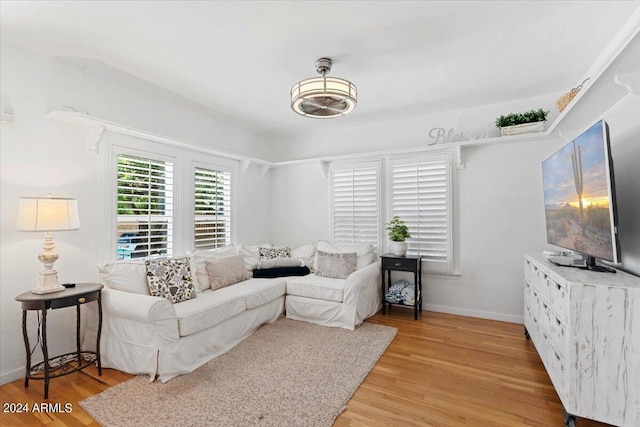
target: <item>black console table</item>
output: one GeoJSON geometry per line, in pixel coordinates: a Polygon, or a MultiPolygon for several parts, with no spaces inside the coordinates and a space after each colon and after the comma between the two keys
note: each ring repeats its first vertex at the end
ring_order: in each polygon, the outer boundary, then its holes
{"type": "Polygon", "coordinates": [[[97,362],[98,374],[101,375],[100,342],[102,319],[101,292],[103,285],[95,283],[80,283],[73,287],[67,288],[63,291],[46,294],[35,294],[29,291],[17,296],[16,300],[22,303],[22,325],[26,354],[25,388],[29,386],[29,379],[44,380],[44,398],[48,399],[49,380],[81,370],[97,362]],[[47,343],[47,310],[68,307],[76,305],[76,351],[62,355],[49,358],[47,343]],[[96,352],[81,351],[80,340],[81,311],[79,306],[92,301],[97,301],[99,318],[97,335],[96,352]],[[31,364],[31,352],[27,330],[27,314],[28,310],[37,310],[41,311],[42,318],[40,327],[41,343],[44,361],[33,366],[31,364]]]}
{"type": "Polygon", "coordinates": [[[385,296],[388,286],[391,286],[391,270],[411,272],[414,274],[414,316],[416,321],[418,318],[418,313],[422,311],[422,289],[421,256],[398,256],[391,254],[385,254],[381,256],[382,262],[382,301],[383,315],[386,314],[386,307],[394,304],[401,305],[405,304],[395,303],[386,300],[385,296]]]}

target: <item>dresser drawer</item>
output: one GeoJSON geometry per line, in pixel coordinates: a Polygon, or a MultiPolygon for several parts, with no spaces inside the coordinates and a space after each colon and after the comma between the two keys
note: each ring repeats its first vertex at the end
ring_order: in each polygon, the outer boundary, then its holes
{"type": "Polygon", "coordinates": [[[542,270],[538,269],[536,282],[538,291],[541,296],[545,301],[549,301],[550,295],[550,290],[548,276],[546,272],[542,270]]]}
{"type": "Polygon", "coordinates": [[[535,281],[537,277],[537,267],[532,263],[530,261],[525,259],[525,265],[524,269],[525,277],[525,281],[529,283],[534,284],[535,281]]]}
{"type": "Polygon", "coordinates": [[[417,258],[392,258],[382,257],[382,268],[385,270],[391,270],[408,271],[413,272],[417,270],[417,265],[419,261],[417,258]]]}
{"type": "Polygon", "coordinates": [[[549,321],[549,334],[552,342],[554,346],[562,356],[566,355],[567,340],[566,335],[566,330],[565,326],[555,315],[551,314],[551,317],[549,321]]]}
{"type": "Polygon", "coordinates": [[[565,321],[567,319],[568,305],[568,292],[565,286],[565,284],[560,281],[557,281],[549,277],[548,280],[550,296],[550,301],[552,308],[555,313],[560,319],[561,321],[565,321]]]}

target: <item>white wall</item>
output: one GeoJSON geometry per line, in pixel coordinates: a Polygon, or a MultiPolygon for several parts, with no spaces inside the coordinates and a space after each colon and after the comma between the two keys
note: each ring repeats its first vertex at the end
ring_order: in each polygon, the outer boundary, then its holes
{"type": "MultiPolygon", "coordinates": [[[[99,257],[101,243],[98,237],[98,157],[87,150],[86,129],[78,125],[47,119],[45,115],[49,104],[73,105],[115,122],[126,119],[129,126],[156,133],[169,132],[171,137],[184,141],[193,141],[215,149],[260,152],[254,136],[207,117],[198,111],[193,111],[150,86],[130,87],[118,80],[93,83],[95,88],[80,79],[76,88],[71,80],[63,82],[52,74],[52,69],[61,70],[56,61],[15,46],[2,43],[0,47],[2,101],[11,103],[15,113],[15,124],[2,124],[0,138],[0,200],[2,208],[0,216],[0,384],[24,377],[25,351],[22,338],[20,305],[14,299],[18,294],[34,289],[42,264],[37,260],[45,235],[13,231],[19,196],[40,196],[51,193],[57,196],[78,198],[81,227],[78,231],[53,233],[60,259],[55,265],[61,282],[97,281],[96,264],[104,260],[99,257]]],[[[263,241],[269,239],[269,176],[263,177],[259,166],[250,166],[239,180],[238,197],[237,240],[254,239],[263,241]]],[[[70,352],[75,346],[75,309],[62,309],[49,312],[48,341],[52,355],[70,352]]],[[[36,328],[35,314],[30,312],[29,332],[34,345],[36,328]]],[[[34,361],[41,360],[40,351],[36,350],[34,361]]]]}
{"type": "Polygon", "coordinates": [[[329,212],[329,192],[328,178],[324,176],[318,162],[311,162],[300,164],[271,169],[270,195],[271,199],[270,210],[270,228],[271,232],[270,241],[279,244],[287,244],[296,246],[321,240],[331,240],[331,234],[329,212]]]}
{"type": "Polygon", "coordinates": [[[51,60],[51,75],[48,90],[47,111],[75,109],[101,119],[201,146],[265,159],[269,158],[270,150],[257,136],[241,129],[233,124],[225,117],[180,96],[100,62],[87,59],[59,57],[51,60]]]}
{"type": "Polygon", "coordinates": [[[539,252],[547,246],[544,222],[544,209],[540,163],[553,149],[549,142],[532,141],[462,149],[466,169],[458,170],[458,240],[460,277],[428,276],[423,278],[425,308],[432,310],[516,322],[522,322],[523,298],[523,262],[525,252],[539,252]]]}

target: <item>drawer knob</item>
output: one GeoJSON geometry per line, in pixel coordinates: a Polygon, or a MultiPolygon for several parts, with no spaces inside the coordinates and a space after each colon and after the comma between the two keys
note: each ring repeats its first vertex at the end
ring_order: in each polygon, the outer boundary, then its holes
{"type": "Polygon", "coordinates": [[[399,267],[403,265],[400,263],[395,263],[395,266],[398,267],[399,267]]]}
{"type": "Polygon", "coordinates": [[[86,302],[86,299],[84,297],[80,297],[79,299],[78,297],[78,303],[82,304],[86,302]]]}

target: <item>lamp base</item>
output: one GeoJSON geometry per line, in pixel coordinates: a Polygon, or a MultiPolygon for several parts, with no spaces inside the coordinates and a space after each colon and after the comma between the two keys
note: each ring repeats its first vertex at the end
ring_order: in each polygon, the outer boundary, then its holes
{"type": "Polygon", "coordinates": [[[32,290],[32,293],[37,294],[44,294],[66,290],[63,286],[58,283],[57,270],[46,270],[41,272],[39,279],[36,289],[32,290]]]}

